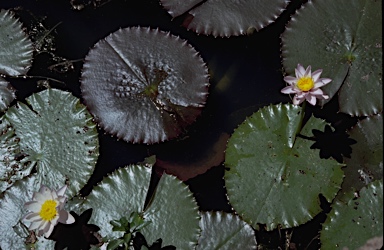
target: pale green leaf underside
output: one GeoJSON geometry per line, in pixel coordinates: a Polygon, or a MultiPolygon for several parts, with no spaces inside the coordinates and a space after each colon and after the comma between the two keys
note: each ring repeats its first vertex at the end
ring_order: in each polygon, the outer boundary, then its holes
{"type": "Polygon", "coordinates": [[[202,212],[202,216],[200,222],[200,226],[202,230],[198,243],[196,250],[217,249],[223,250],[244,249],[256,249],[257,247],[255,236],[255,233],[252,227],[240,219],[240,217],[236,215],[227,213],[219,212],[202,212]]]}
{"type": "Polygon", "coordinates": [[[19,145],[21,151],[27,155],[26,159],[36,165],[37,174],[41,184],[44,184],[53,188],[58,188],[67,183],[69,187],[67,191],[68,196],[72,196],[80,190],[89,178],[95,166],[98,155],[98,136],[96,126],[93,122],[91,116],[86,109],[84,105],[80,104],[79,99],[64,91],[52,89],[49,89],[32,95],[26,99],[29,106],[22,103],[18,103],[6,111],[6,118],[11,124],[15,130],[15,134],[20,140],[19,145]]]}
{"type": "MultiPolygon", "coordinates": [[[[38,191],[36,182],[37,182],[36,176],[31,176],[33,177],[23,179],[18,181],[9,189],[4,193],[4,197],[0,198],[0,249],[31,249],[23,242],[25,242],[29,234],[27,226],[30,225],[24,225],[21,221],[22,217],[29,212],[24,207],[25,202],[30,201],[34,192],[38,191]]],[[[54,241],[46,240],[43,236],[38,238],[38,242],[34,245],[36,250],[54,249],[54,241]]]]}
{"type": "Polygon", "coordinates": [[[4,191],[9,187],[16,181],[30,174],[32,164],[26,159],[22,157],[21,151],[18,143],[19,139],[15,135],[14,130],[8,121],[4,117],[0,117],[0,194],[4,191]]]}
{"type": "Polygon", "coordinates": [[[342,249],[346,247],[350,249],[356,249],[366,243],[366,241],[374,237],[383,235],[383,180],[377,180],[362,189],[359,193],[360,197],[355,198],[354,193],[350,192],[346,195],[350,199],[346,202],[342,202],[338,201],[332,205],[332,209],[323,226],[320,239],[322,244],[322,249],[342,249]]]}
{"type": "MultiPolygon", "coordinates": [[[[293,17],[282,37],[283,44],[282,48],[283,64],[288,74],[293,74],[295,66],[299,63],[305,66],[312,65],[312,69],[323,69],[323,76],[334,80],[324,87],[324,91],[332,97],[340,90],[339,96],[340,110],[345,113],[358,116],[377,114],[382,108],[382,1],[364,0],[342,0],[338,1],[328,0],[308,1],[293,17]]],[[[328,102],[323,100],[322,104],[328,102]]]]}
{"type": "Polygon", "coordinates": [[[15,98],[15,91],[10,84],[10,83],[1,77],[0,78],[0,113],[7,109],[9,105],[15,98]]]}
{"type": "Polygon", "coordinates": [[[6,10],[0,10],[0,74],[4,74],[12,76],[25,75],[31,65],[33,53],[33,47],[31,42],[27,36],[24,32],[20,23],[13,15],[10,11],[6,10]]]}
{"type": "Polygon", "coordinates": [[[228,36],[246,34],[248,30],[253,29],[260,30],[271,23],[283,12],[289,1],[285,0],[263,1],[245,0],[241,1],[237,0],[229,0],[225,1],[217,0],[207,0],[209,1],[197,0],[182,1],[174,0],[161,0],[162,4],[173,17],[179,16],[187,12],[189,13],[184,23],[187,28],[191,29],[200,34],[219,36],[228,36]]]}
{"type": "Polygon", "coordinates": [[[356,126],[349,131],[350,137],[358,142],[352,146],[352,151],[351,158],[344,158],[345,162],[347,166],[343,169],[345,173],[345,178],[343,183],[341,192],[338,193],[338,198],[342,199],[343,194],[352,191],[359,190],[371,182],[383,178],[383,118],[381,114],[364,119],[358,122],[356,126]]]}
{"type": "MultiPolygon", "coordinates": [[[[295,134],[300,125],[300,117],[301,107],[289,105],[276,105],[263,108],[255,113],[237,128],[229,140],[226,152],[225,165],[230,168],[225,174],[225,179],[229,200],[236,211],[243,219],[257,229],[259,224],[266,224],[267,230],[272,230],[279,225],[283,228],[287,228],[297,226],[306,222],[321,211],[318,195],[322,194],[330,202],[335,196],[341,185],[343,177],[341,166],[334,159],[320,159],[318,150],[309,149],[314,142],[299,137],[295,138],[295,134]]],[[[306,136],[312,136],[312,129],[323,130],[326,123],[322,120],[311,117],[300,133],[306,136]]]]}

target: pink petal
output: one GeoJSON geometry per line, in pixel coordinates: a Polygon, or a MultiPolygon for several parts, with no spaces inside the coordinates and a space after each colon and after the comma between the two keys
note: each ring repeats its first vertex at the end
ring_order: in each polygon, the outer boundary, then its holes
{"type": "Polygon", "coordinates": [[[293,103],[294,105],[298,105],[304,101],[306,99],[297,95],[295,95],[293,99],[293,103]]]}
{"type": "Polygon", "coordinates": [[[284,76],[284,81],[291,85],[295,84],[297,80],[297,78],[290,76],[286,76],[285,78],[284,76]]]}
{"type": "Polygon", "coordinates": [[[75,219],[71,214],[64,210],[60,210],[62,211],[59,211],[59,217],[58,222],[65,224],[71,224],[75,222],[75,219]]]}
{"type": "Polygon", "coordinates": [[[308,94],[307,96],[306,94],[306,99],[311,105],[315,106],[316,104],[316,97],[310,94],[308,94]]]}
{"type": "Polygon", "coordinates": [[[319,78],[322,73],[322,69],[318,69],[320,70],[317,70],[312,73],[312,77],[314,82],[317,82],[319,78]]]}
{"type": "Polygon", "coordinates": [[[54,228],[54,225],[50,224],[48,229],[47,230],[44,234],[44,235],[47,239],[51,234],[54,228]]]}
{"type": "Polygon", "coordinates": [[[309,65],[305,71],[304,76],[308,76],[311,77],[311,66],[309,65]]]}
{"type": "Polygon", "coordinates": [[[295,70],[296,74],[296,78],[298,78],[304,76],[305,72],[305,71],[304,67],[300,64],[298,64],[296,69],[295,70]]]}
{"type": "Polygon", "coordinates": [[[38,221],[32,222],[28,229],[30,230],[34,230],[40,228],[40,224],[41,226],[44,222],[41,220],[42,221],[38,221]]]}
{"type": "Polygon", "coordinates": [[[284,88],[281,90],[281,93],[288,94],[293,94],[299,92],[297,89],[291,86],[288,86],[284,88]]]}
{"type": "Polygon", "coordinates": [[[327,78],[320,78],[319,80],[315,82],[314,88],[319,88],[324,86],[332,81],[331,79],[327,78]]]}
{"type": "Polygon", "coordinates": [[[315,89],[315,88],[311,90],[310,93],[311,95],[315,95],[315,96],[319,95],[323,95],[323,91],[320,89],[315,89]]]}

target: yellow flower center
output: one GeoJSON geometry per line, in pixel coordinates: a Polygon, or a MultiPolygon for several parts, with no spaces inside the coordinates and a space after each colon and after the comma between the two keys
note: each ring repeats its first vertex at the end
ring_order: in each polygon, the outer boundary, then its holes
{"type": "Polygon", "coordinates": [[[57,213],[56,207],[57,205],[56,201],[52,200],[46,200],[43,204],[39,213],[40,217],[44,220],[46,221],[50,221],[56,217],[57,213]]]}
{"type": "Polygon", "coordinates": [[[300,90],[304,91],[307,91],[311,90],[314,86],[314,82],[312,78],[310,77],[304,77],[300,78],[297,82],[297,86],[300,90]]]}

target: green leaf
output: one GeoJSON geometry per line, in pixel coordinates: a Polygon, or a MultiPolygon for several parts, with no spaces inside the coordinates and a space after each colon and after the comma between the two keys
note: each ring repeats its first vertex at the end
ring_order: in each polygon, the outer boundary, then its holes
{"type": "MultiPolygon", "coordinates": [[[[341,111],[351,115],[362,116],[376,114],[383,110],[382,99],[382,1],[364,0],[342,0],[338,1],[328,0],[321,1],[308,1],[293,17],[282,36],[282,54],[284,68],[288,74],[293,74],[295,66],[299,63],[305,66],[312,65],[312,70],[323,69],[322,77],[331,78],[332,82],[322,89],[333,98],[340,89],[338,97],[341,111]]],[[[328,101],[322,101],[323,105],[328,101]]]]}
{"type": "Polygon", "coordinates": [[[90,176],[95,166],[98,155],[98,137],[96,126],[93,122],[91,116],[84,105],[80,104],[79,99],[64,91],[52,89],[48,89],[33,95],[26,99],[28,105],[19,102],[14,106],[8,109],[6,113],[6,118],[11,124],[15,130],[15,133],[20,140],[19,145],[22,152],[27,155],[25,158],[36,166],[37,174],[40,184],[44,184],[53,188],[58,188],[68,183],[68,188],[67,193],[69,197],[77,193],[83,186],[90,176]]]}
{"type": "MultiPolygon", "coordinates": [[[[236,129],[228,142],[225,164],[229,169],[224,175],[229,200],[234,209],[243,219],[257,229],[259,224],[266,224],[266,229],[271,230],[278,227],[287,228],[300,225],[308,221],[321,211],[318,195],[322,194],[329,202],[334,198],[342,183],[343,175],[340,164],[332,159],[320,159],[318,149],[310,149],[313,141],[297,137],[295,131],[299,131],[301,118],[301,108],[290,104],[284,105],[279,104],[266,107],[255,113],[236,129]]],[[[311,117],[299,134],[310,137],[313,129],[323,130],[326,123],[322,120],[311,117]]]]}
{"type": "Polygon", "coordinates": [[[29,69],[31,65],[32,61],[33,51],[33,47],[31,42],[28,37],[24,32],[22,28],[21,24],[13,15],[10,11],[6,10],[0,10],[0,45],[1,43],[0,52],[0,74],[4,74],[12,76],[24,75],[29,69]]]}
{"type": "Polygon", "coordinates": [[[165,174],[161,178],[150,203],[144,212],[144,220],[152,222],[145,227],[141,229],[141,233],[145,236],[147,242],[154,242],[161,237],[163,245],[172,245],[179,249],[194,249],[200,233],[199,222],[200,218],[197,205],[192,193],[186,185],[175,177],[170,175],[165,174]]]}
{"type": "MultiPolygon", "coordinates": [[[[26,226],[21,221],[22,217],[27,214],[27,210],[24,207],[25,202],[30,201],[34,192],[39,191],[36,187],[36,182],[38,181],[35,175],[31,177],[22,179],[18,181],[4,193],[4,195],[0,200],[0,249],[30,249],[31,245],[27,246],[25,242],[29,236],[29,232],[26,226]]],[[[42,236],[37,238],[37,242],[32,244],[37,249],[54,249],[54,241],[48,240],[42,236]]]]}
{"type": "Polygon", "coordinates": [[[349,201],[345,202],[337,201],[333,204],[332,209],[323,226],[320,239],[322,244],[322,249],[342,249],[347,246],[350,249],[356,249],[366,243],[366,241],[374,237],[383,235],[383,180],[378,180],[371,183],[360,191],[359,197],[355,197],[354,192],[348,192],[349,201]]]}
{"type": "Polygon", "coordinates": [[[26,159],[21,151],[18,143],[20,139],[15,136],[15,132],[13,128],[10,124],[4,117],[0,117],[0,193],[1,193],[11,186],[16,181],[21,179],[30,174],[33,165],[26,159]]]}
{"type": "Polygon", "coordinates": [[[121,245],[124,244],[124,239],[115,239],[113,240],[112,240],[108,243],[107,250],[113,250],[117,248],[121,245]]]}
{"type": "Polygon", "coordinates": [[[10,83],[1,77],[0,78],[0,113],[6,110],[11,102],[16,98],[15,93],[15,91],[10,84],[10,83]]]}
{"type": "Polygon", "coordinates": [[[192,123],[200,113],[205,104],[209,83],[207,70],[205,64],[194,48],[179,38],[161,31],[135,27],[118,30],[99,42],[91,49],[86,57],[82,75],[81,86],[83,97],[90,111],[104,130],[124,140],[135,142],[154,143],[174,138],[184,131],[186,126],[192,123]]]}
{"type": "Polygon", "coordinates": [[[108,240],[124,237],[122,232],[112,232],[112,226],[108,221],[119,219],[123,217],[129,218],[132,212],[143,214],[145,227],[140,228],[140,232],[144,235],[147,242],[153,242],[162,237],[164,245],[173,245],[181,249],[193,249],[198,239],[199,227],[198,223],[199,219],[197,206],[192,194],[186,185],[172,176],[166,175],[162,176],[150,203],[146,209],[143,208],[147,194],[150,181],[151,171],[148,167],[134,165],[128,167],[119,169],[114,172],[95,187],[87,198],[84,204],[84,209],[91,207],[98,208],[94,210],[90,223],[100,226],[100,234],[108,240]]]}
{"type": "Polygon", "coordinates": [[[203,212],[200,222],[200,226],[202,230],[198,243],[196,250],[215,249],[225,250],[242,249],[255,249],[257,248],[255,236],[255,233],[251,226],[246,223],[239,218],[239,216],[232,214],[220,212],[203,212]]]}
{"type": "Polygon", "coordinates": [[[184,26],[200,34],[219,36],[228,36],[245,34],[253,29],[260,30],[271,23],[283,12],[289,1],[285,0],[263,1],[246,0],[242,1],[226,1],[212,0],[208,1],[198,0],[181,1],[175,0],[161,0],[162,4],[172,17],[180,16],[188,12],[185,16],[184,26]]]}
{"type": "Polygon", "coordinates": [[[120,220],[120,218],[125,217],[129,218],[132,212],[138,212],[142,211],[150,183],[151,169],[146,167],[138,166],[129,166],[131,167],[122,168],[115,171],[110,175],[102,180],[103,181],[93,188],[92,192],[88,196],[84,203],[83,208],[85,210],[89,208],[98,208],[93,210],[93,212],[90,223],[98,225],[100,229],[99,233],[108,239],[123,237],[123,232],[112,232],[112,226],[109,221],[116,220],[120,220]]]}
{"type": "Polygon", "coordinates": [[[352,153],[351,158],[344,158],[347,167],[343,169],[345,173],[345,178],[343,183],[341,192],[338,193],[338,198],[342,200],[344,194],[350,191],[357,191],[371,182],[375,180],[383,179],[383,116],[380,114],[359,121],[356,126],[349,131],[350,137],[358,142],[352,146],[352,153]]]}

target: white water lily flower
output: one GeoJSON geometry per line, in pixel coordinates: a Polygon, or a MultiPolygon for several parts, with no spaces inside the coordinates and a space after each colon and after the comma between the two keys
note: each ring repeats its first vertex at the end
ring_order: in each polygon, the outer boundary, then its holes
{"type": "Polygon", "coordinates": [[[52,190],[46,186],[42,185],[39,192],[34,192],[33,196],[31,201],[25,203],[25,208],[31,211],[31,212],[25,215],[23,219],[28,222],[30,222],[29,230],[38,230],[37,235],[40,236],[44,234],[45,237],[49,237],[53,230],[55,225],[59,222],[65,224],[72,224],[75,220],[73,216],[63,209],[64,206],[67,199],[64,195],[67,188],[66,185],[58,190],[52,190]]]}
{"type": "Polygon", "coordinates": [[[293,100],[293,104],[298,105],[306,99],[311,105],[316,105],[317,99],[327,99],[330,97],[324,94],[320,88],[331,82],[332,80],[328,78],[319,78],[322,72],[322,68],[311,73],[311,66],[308,66],[306,70],[302,65],[298,64],[295,72],[296,77],[288,76],[284,77],[284,81],[286,81],[289,85],[281,90],[282,93],[287,94],[295,94],[293,100]]]}

